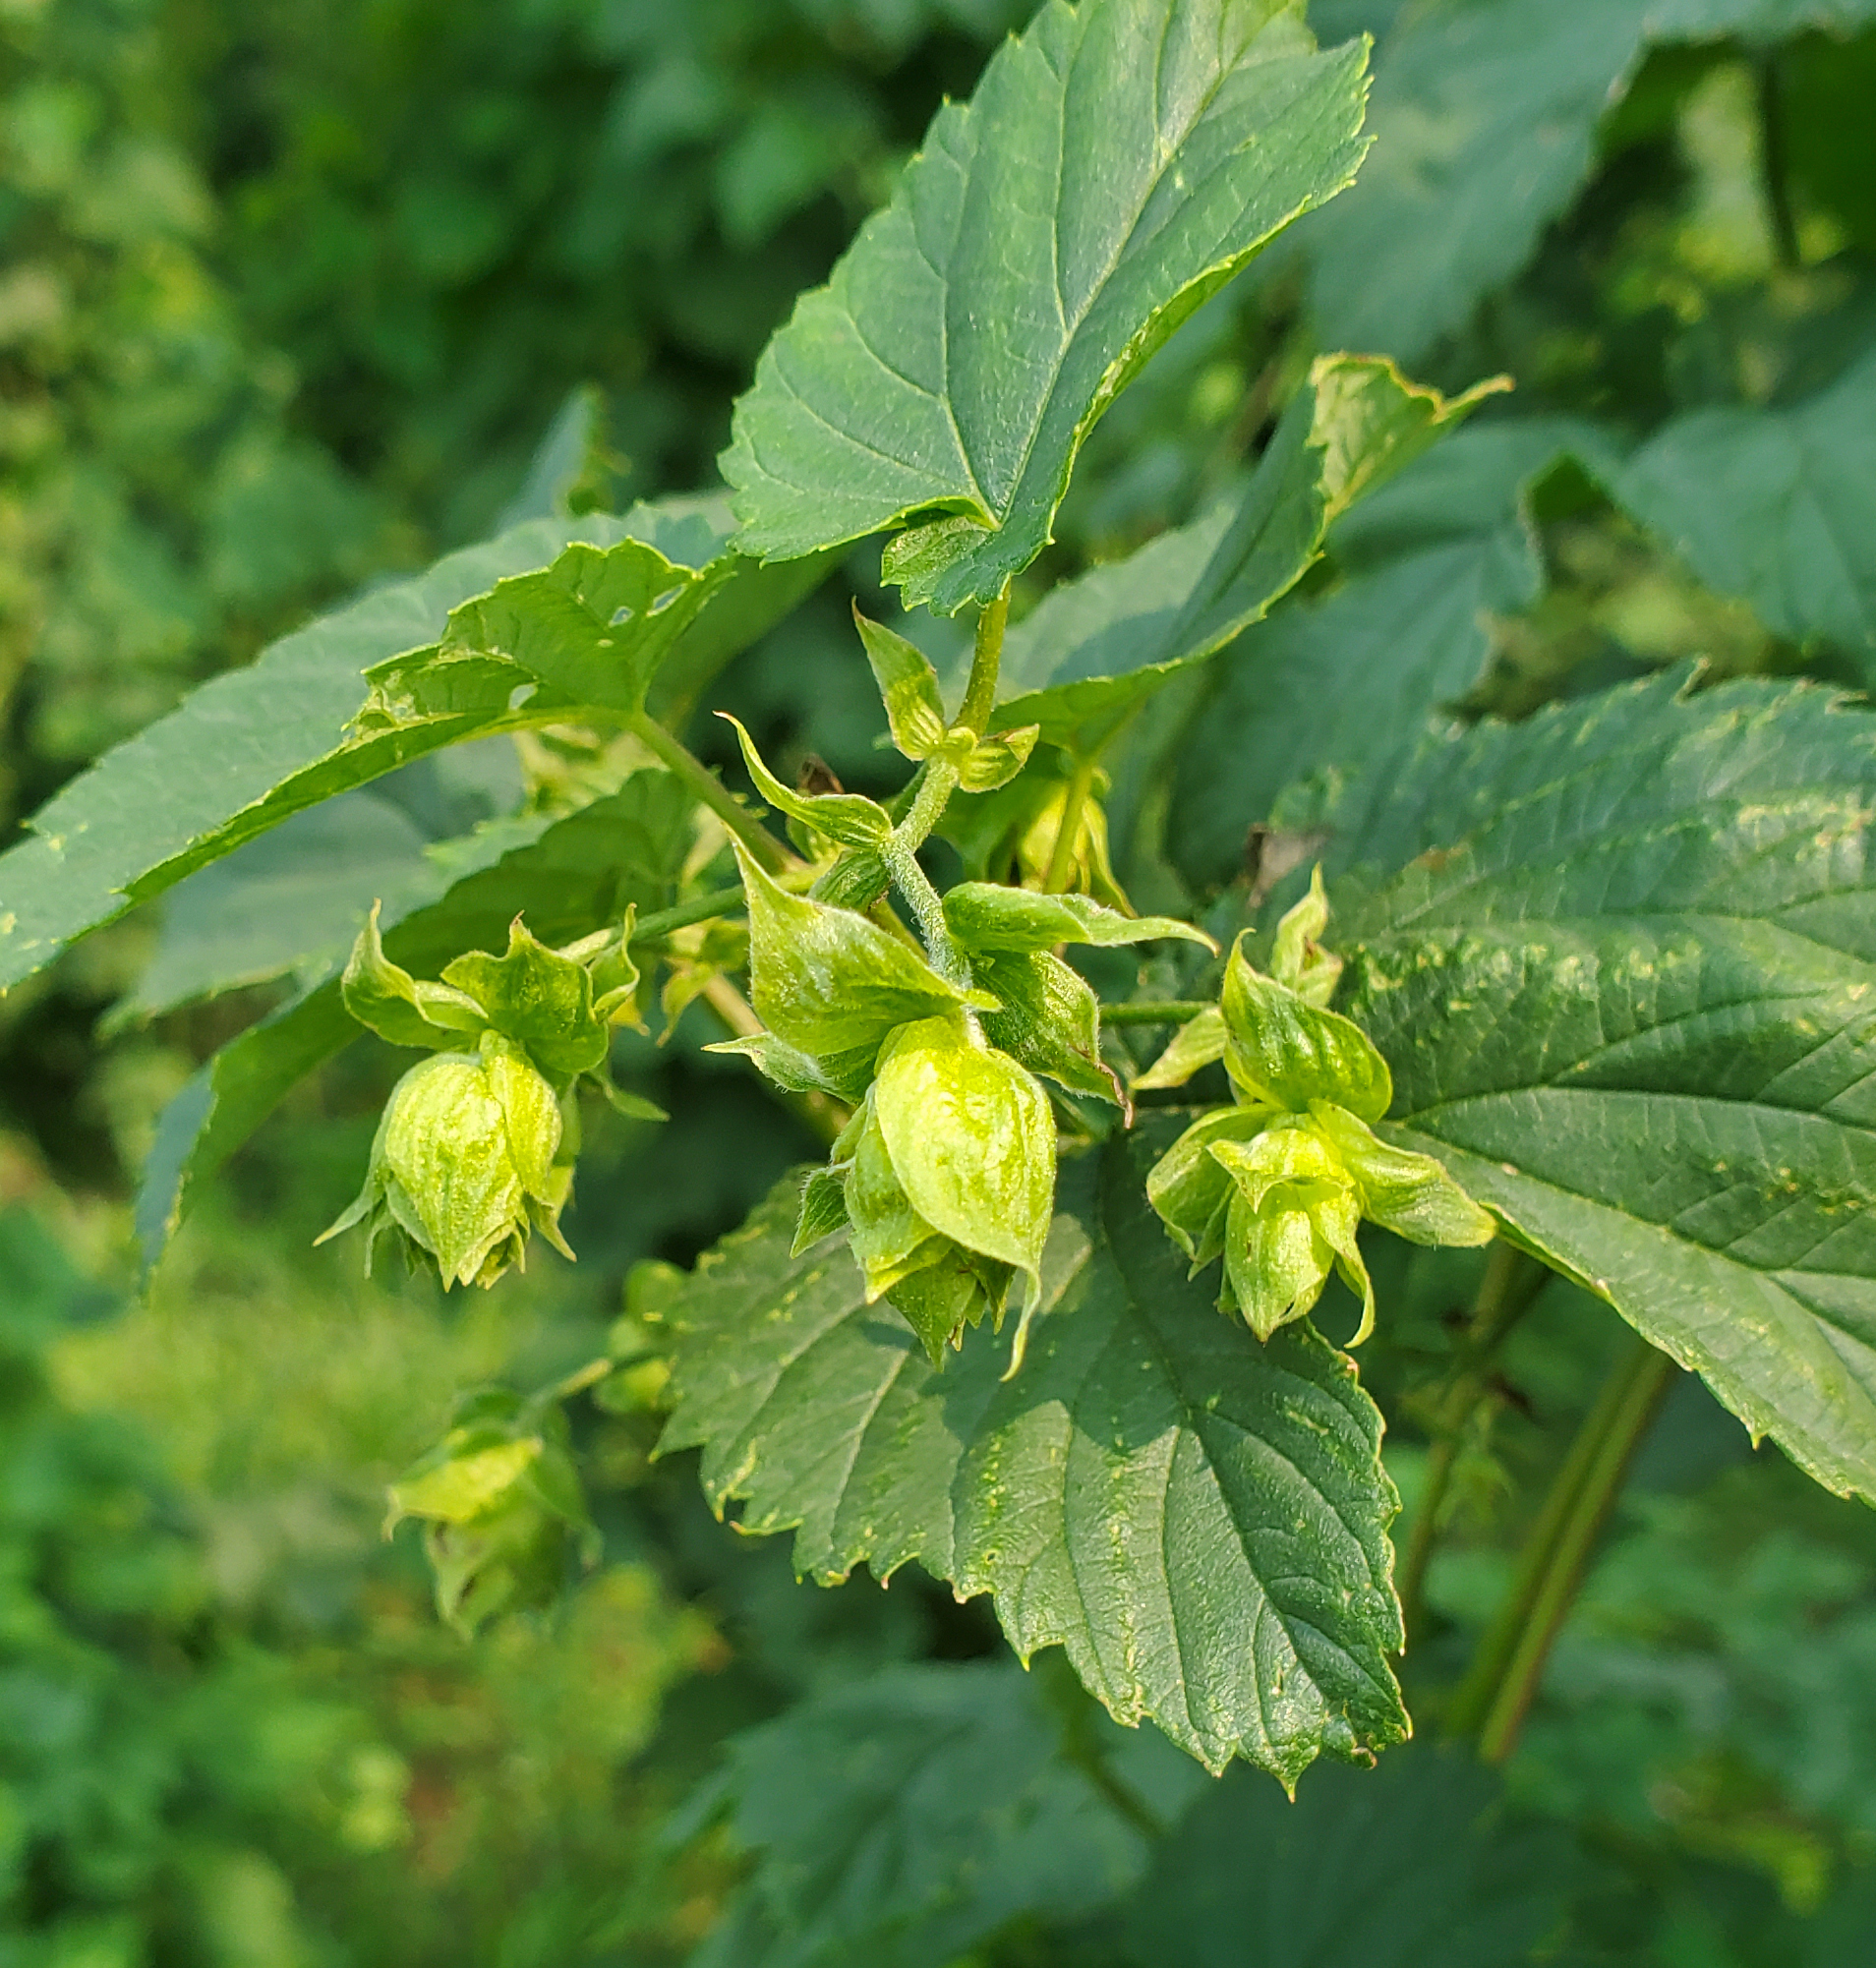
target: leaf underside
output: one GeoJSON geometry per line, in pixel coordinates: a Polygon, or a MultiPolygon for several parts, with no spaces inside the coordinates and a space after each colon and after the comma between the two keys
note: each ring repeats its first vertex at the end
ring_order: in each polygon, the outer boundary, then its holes
{"type": "Polygon", "coordinates": [[[702,1447],[704,1490],[717,1510],[738,1499],[746,1532],[793,1531],[797,1571],[833,1583],[863,1562],[882,1578],[915,1558],[966,1597],[987,1591],[1018,1652],[1063,1644],[1082,1678],[1123,1723],[1149,1719],[1213,1770],[1240,1755],[1290,1784],[1321,1750],[1356,1758],[1405,1734],[1406,1720],[1384,1656],[1402,1643],[1385,1529],[1396,1501],[1378,1463],[1379,1418],[1344,1358],[1298,1326],[1261,1348],[1191,1280],[1143,1198],[1143,1174],[1167,1130],[1155,1126],[1065,1167],[1044,1269],[1044,1299],[1021,1372],[1004,1384],[1010,1342],[981,1331],[938,1373],[891,1307],[863,1305],[857,1267],[837,1241],[787,1260],[796,1186],[780,1188],[743,1229],[706,1258],[674,1307],[675,1407],[662,1448],[702,1447]]]}
{"type": "Polygon", "coordinates": [[[941,109],[888,207],[869,221],[825,287],[807,295],[762,356],[725,457],[743,551],[772,559],[810,553],[936,509],[965,517],[908,596],[946,613],[992,596],[1044,547],[1079,446],[1104,407],[1172,329],[1282,227],[1348,185],[1362,153],[1365,45],[1317,54],[1280,7],[1255,0],[1151,0],[1076,9],[1050,0],[1025,34],[993,55],[972,102],[941,109]]]}
{"type": "Polygon", "coordinates": [[[1405,774],[1366,784],[1340,816],[1335,855],[1358,870],[1408,865],[1336,920],[1350,955],[1343,1007],[1367,1028],[1396,1071],[1390,1137],[1438,1157],[1530,1244],[1590,1284],[1652,1341],[1703,1375],[1724,1403],[1832,1489],[1876,1500],[1876,720],[1816,685],[1737,681],[1685,700],[1669,676],[1430,746],[1405,774]]]}

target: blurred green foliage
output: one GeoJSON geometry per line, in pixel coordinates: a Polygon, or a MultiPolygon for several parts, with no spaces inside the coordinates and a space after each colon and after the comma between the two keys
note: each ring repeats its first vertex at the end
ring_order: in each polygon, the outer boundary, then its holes
{"type": "MultiPolygon", "coordinates": [[[[1876,1530],[1746,1443],[1694,1385],[1678,1387],[1659,1422],[1503,1786],[1416,1746],[1381,1773],[1312,1772],[1296,1814],[1245,1772],[1194,1789],[1050,1673],[998,1666],[989,1623],[912,1576],[825,1595],[793,1587],[781,1549],[739,1549],[707,1520],[688,1473],[648,1462],[657,1421],[627,1386],[576,1408],[573,1443],[606,1543],[555,1616],[499,1622],[470,1649],[437,1622],[414,1530],[380,1540],[383,1485],[438,1436],[460,1390],[546,1385],[603,1352],[633,1262],[693,1257],[810,1145],[733,1067],[699,1054],[700,1013],[663,1048],[626,1038],[619,1073],[678,1117],[668,1130],[597,1119],[570,1226],[580,1268],[542,1261],[528,1291],[454,1308],[306,1247],[351,1181],[395,1063],[360,1047],[282,1112],[185,1234],[147,1303],[126,1309],[126,1189],[162,1103],[254,999],[173,1014],[100,1052],[90,1026],[149,955],[151,929],[132,921],[0,1012],[0,1968],[676,1962],[713,1928],[705,1960],[971,1964],[1664,1962],[1673,1968],[1860,1968],[1876,1954],[1876,1530]],[[1353,1852],[1381,1858],[1390,1927],[1310,1931],[1353,1852]]],[[[3,0],[0,15],[0,809],[17,819],[97,751],[319,605],[557,496],[583,508],[704,481],[755,354],[802,285],[819,278],[946,91],[962,93],[1022,0],[3,0]],[[601,405],[604,427],[557,492],[529,464],[570,401],[601,405]]],[[[1450,697],[1511,714],[1674,662],[1867,677],[1867,650],[1779,612],[1623,477],[1627,448],[1700,413],[1792,413],[1852,378],[1876,338],[1876,215],[1866,129],[1876,39],[1851,7],[1683,8],[1694,27],[1644,41],[1638,5],[1319,3],[1319,32],[1378,34],[1377,120],[1477,116],[1490,87],[1438,96],[1430,41],[1487,15],[1510,37],[1499,88],[1583,153],[1543,198],[1420,222],[1482,225],[1478,277],[1438,291],[1287,253],[1189,325],[1095,434],[1037,579],[1125,551],[1237,481],[1340,306],[1449,390],[1504,369],[1549,436],[1512,458],[1490,415],[1335,543],[1313,610],[1151,715],[1201,731],[1178,785],[1118,781],[1109,808],[1120,877],[1141,907],[1184,905],[1239,872],[1247,824],[1281,815],[1295,748],[1238,742],[1239,713],[1339,654],[1358,689],[1419,591],[1430,664],[1450,697]],[[1590,79],[1572,109],[1541,25],[1590,79]],[[1440,628],[1462,558],[1468,606],[1440,628]]],[[[1407,1685],[1430,1732],[1617,1331],[1604,1307],[1554,1284],[1526,1317],[1463,1444],[1407,1685]]],[[[722,691],[790,770],[810,750],[865,785],[877,733],[834,597],[822,596],[738,665],[722,691]]],[[[1432,1415],[1480,1260],[1378,1248],[1399,1311],[1365,1365],[1390,1409],[1432,1415]]],[[[1868,486],[1868,393],[1847,389],[1831,427],[1868,486]]],[[[1411,1516],[1433,1427],[1388,1444],[1411,1516]]],[[[1850,543],[1847,593],[1876,596],[1866,541],[1850,543]]]]}

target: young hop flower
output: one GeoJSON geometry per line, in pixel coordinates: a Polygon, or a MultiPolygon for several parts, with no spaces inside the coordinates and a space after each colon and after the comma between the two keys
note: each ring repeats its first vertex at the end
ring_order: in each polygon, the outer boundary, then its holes
{"type": "Polygon", "coordinates": [[[845,1224],[870,1302],[884,1298],[907,1318],[935,1363],[988,1313],[999,1324],[1016,1275],[1026,1278],[1026,1311],[1037,1302],[1041,1253],[1051,1214],[1056,1165],[1055,1124],[1048,1098],[1030,1072],[985,1041],[968,1016],[955,1014],[914,1021],[896,1029],[881,1049],[877,1075],[829,1158],[805,1186],[795,1244],[797,1252],[845,1224]]]}
{"type": "Polygon", "coordinates": [[[364,1187],[352,1204],[318,1240],[322,1243],[362,1222],[368,1227],[367,1269],[379,1236],[386,1231],[403,1240],[408,1255],[432,1260],[444,1285],[492,1285],[511,1266],[522,1262],[529,1230],[537,1230],[570,1258],[557,1222],[570,1190],[571,1166],[558,1161],[563,1126],[558,1098],[519,1046],[494,1032],[484,1032],[476,1053],[441,1053],[413,1067],[394,1087],[380,1124],[364,1187]]]}
{"type": "Polygon", "coordinates": [[[1392,1099],[1391,1075],[1379,1053],[1352,1021],[1324,1009],[1340,964],[1316,945],[1327,916],[1319,874],[1311,893],[1278,927],[1274,976],[1258,971],[1245,956],[1242,936],[1229,957],[1220,1007],[1202,1035],[1137,1084],[1174,1084],[1220,1056],[1232,1082],[1235,1105],[1206,1114],[1180,1137],[1147,1177],[1147,1195],[1197,1271],[1220,1256],[1224,1261],[1220,1307],[1239,1310],[1260,1340],[1311,1311],[1334,1270],[1363,1302],[1362,1321],[1350,1344],[1359,1344],[1374,1329],[1376,1297],[1356,1238],[1365,1219],[1423,1244],[1481,1244],[1495,1236],[1495,1224],[1433,1157],[1392,1147],[1373,1132],[1392,1099]]]}

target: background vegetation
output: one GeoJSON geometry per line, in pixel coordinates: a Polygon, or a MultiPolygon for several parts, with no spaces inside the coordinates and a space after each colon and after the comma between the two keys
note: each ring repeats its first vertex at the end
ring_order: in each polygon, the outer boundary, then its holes
{"type": "MultiPolygon", "coordinates": [[[[542,1385],[603,1348],[636,1260],[690,1261],[813,1145],[741,1071],[704,1057],[701,1007],[661,1050],[626,1040],[620,1070],[677,1117],[662,1131],[618,1120],[582,1160],[573,1270],[543,1257],[522,1289],[469,1302],[356,1276],[357,1251],[307,1246],[354,1186],[394,1061],[357,1048],[268,1124],[136,1302],[128,1198],[163,1100],[267,995],[163,1012],[164,928],[150,911],[91,940],[0,1010],[0,1960],[71,1968],[677,1962],[1123,1963],[1657,1961],[1683,1968],[1851,1968],[1876,1946],[1876,1525],[1749,1443],[1690,1379],[1672,1391],[1503,1782],[1423,1742],[1363,1772],[1313,1770],[1296,1807],[1245,1770],[1211,1786],[1151,1740],[1118,1737],[1045,1657],[1024,1681],[984,1616],[911,1574],[828,1594],[793,1585],[783,1547],[739,1543],[711,1523],[686,1461],[650,1465],[652,1384],[580,1409],[576,1442],[606,1542],[556,1619],[499,1623],[469,1646],[438,1623],[414,1534],[380,1540],[383,1483],[438,1435],[455,1392],[490,1376],[542,1385]],[[1359,1860],[1378,1880],[1359,1908],[1339,1883],[1359,1860]]],[[[0,701],[9,828],[97,751],[325,602],[557,500],[581,509],[707,481],[755,355],[800,286],[819,279],[946,92],[964,93],[1021,0],[7,0],[0,8],[0,701]]],[[[1700,654],[1723,669],[1860,674],[1876,554],[1876,195],[1867,132],[1876,41],[1854,6],[1324,2],[1318,35],[1378,34],[1377,148],[1361,191],[1193,322],[1097,433],[1063,515],[1052,571],[1124,551],[1236,482],[1319,346],[1382,349],[1448,390],[1503,369],[1555,441],[1435,501],[1436,528],[1477,541],[1474,607],[1435,652],[1457,701],[1509,714],[1700,654]],[[1845,534],[1842,624],[1821,632],[1748,578],[1749,547],[1701,532],[1696,472],[1615,506],[1583,467],[1711,408],[1796,423],[1845,534]]],[[[1437,1705],[1503,1590],[1521,1523],[1600,1379],[1615,1325],[1558,1283],[1523,1326],[1457,1446],[1449,1534],[1425,1584],[1433,1636],[1404,1665],[1417,1714],[1437,1705]]],[[[876,574],[864,557],[719,685],[774,756],[876,782],[878,722],[839,612],[876,574]]],[[[1203,897],[1241,873],[1244,837],[1289,775],[1279,723],[1263,753],[1203,743],[1119,873],[1141,907],[1203,897]]],[[[1385,721],[1371,666],[1409,645],[1436,603],[1378,534],[1288,633],[1327,678],[1296,715],[1385,721]]],[[[1388,1444],[1410,1509],[1446,1400],[1476,1255],[1397,1256],[1393,1318],[1367,1360],[1388,1409],[1425,1418],[1388,1444]]],[[[513,746],[391,781],[378,822],[444,839],[593,760],[513,746]]],[[[1220,665],[1214,732],[1285,671],[1263,648],[1220,665]]],[[[168,904],[192,936],[223,905],[196,887],[168,904]]]]}

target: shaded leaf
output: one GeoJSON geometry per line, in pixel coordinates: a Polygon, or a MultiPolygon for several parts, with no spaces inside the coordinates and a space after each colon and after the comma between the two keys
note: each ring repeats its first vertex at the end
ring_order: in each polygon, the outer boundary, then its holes
{"type": "Polygon", "coordinates": [[[1822,637],[1856,658],[1866,678],[1876,683],[1876,483],[1868,462],[1876,450],[1876,359],[1869,359],[1820,395],[1790,408],[1708,409],[1674,420],[1654,435],[1612,479],[1612,496],[1679,552],[1709,588],[1747,600],[1769,628],[1798,644],[1822,637]]]}
{"type": "Polygon", "coordinates": [[[1499,1783],[1469,1756],[1416,1744],[1388,1755],[1375,1770],[1325,1768],[1311,1774],[1293,1805],[1237,1770],[1204,1791],[1156,1853],[1153,1868],[1132,1898],[1126,1928],[1132,1957],[1146,1965],[1177,1960],[1185,1968],[1245,1968],[1245,1963],[1308,1963],[1310,1968],[1502,1968],[1532,1960],[1558,1921],[1576,1861],[1567,1840],[1555,1833],[1504,1823],[1499,1783]]]}
{"type": "MultiPolygon", "coordinates": [[[[745,564],[727,551],[708,502],[680,500],[674,513],[642,506],[624,518],[528,522],[494,542],[448,556],[423,575],[375,592],[272,645],[251,666],[206,683],[173,713],[97,762],[35,815],[32,836],[0,858],[0,989],[48,963],[63,945],[300,811],[447,744],[566,715],[595,693],[610,704],[636,704],[654,666],[745,564]],[[674,560],[638,537],[646,533],[698,558],[674,560]]],[[[763,589],[772,607],[797,598],[788,584],[763,589]]]]}
{"type": "MultiPolygon", "coordinates": [[[[817,1695],[733,1741],[722,1782],[735,1843],[757,1854],[753,1875],[693,1962],[696,1968],[943,1968],[1018,1915],[1070,1918],[1115,1898],[1138,1879],[1146,1861],[1146,1843],[1085,1773],[1057,1755],[1060,1726],[1033,1680],[1008,1662],[898,1665],[817,1695]]],[[[1165,1770],[1151,1744],[1102,1727],[1097,1752],[1124,1765],[1128,1778],[1184,1799],[1180,1772],[1165,1770]]]]}
{"type": "Polygon", "coordinates": [[[1370,767],[1384,778],[1395,755],[1414,749],[1434,718],[1477,683],[1490,653],[1488,614],[1527,605],[1541,588],[1541,568],[1520,509],[1525,491],[1565,448],[1589,448],[1578,427],[1539,420],[1473,427],[1457,434],[1340,522],[1333,545],[1353,576],[1325,601],[1287,609],[1254,628],[1219,662],[1217,695],[1193,723],[1177,763],[1168,841],[1180,866],[1201,883],[1220,882],[1240,869],[1248,828],[1281,811],[1286,825],[1307,832],[1346,779],[1370,767]]]}
{"type": "Polygon", "coordinates": [[[1490,382],[1451,400],[1408,380],[1383,358],[1332,354],[1317,359],[1308,383],[1288,406],[1244,493],[1131,554],[1054,590],[1009,635],[1004,653],[999,717],[1041,724],[1045,735],[1065,743],[1084,730],[1093,737],[1183,666],[1213,655],[1265,613],[1317,560],[1328,523],[1414,460],[1499,384],[1490,382]]]}

